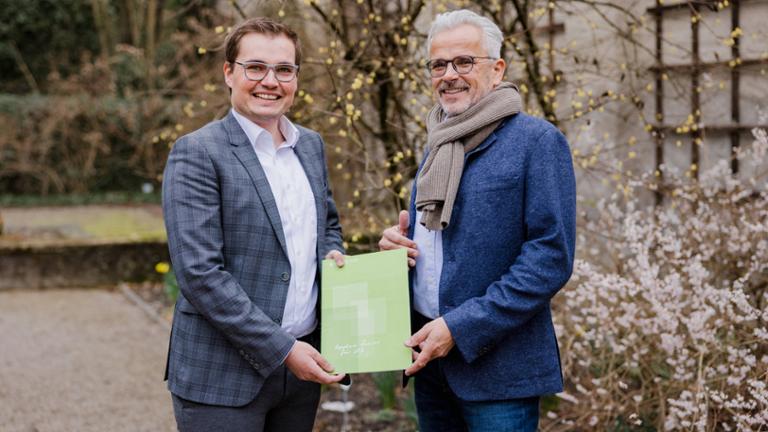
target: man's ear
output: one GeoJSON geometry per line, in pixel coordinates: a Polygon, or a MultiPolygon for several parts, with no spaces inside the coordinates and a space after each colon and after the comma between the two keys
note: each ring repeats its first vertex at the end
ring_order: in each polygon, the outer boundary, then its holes
{"type": "Polygon", "coordinates": [[[232,86],[233,88],[232,75],[234,72],[233,68],[233,64],[228,63],[230,62],[225,61],[223,65],[223,72],[226,84],[231,90],[232,86]]]}
{"type": "Polygon", "coordinates": [[[495,60],[493,66],[493,70],[494,78],[493,83],[494,87],[498,85],[502,82],[504,75],[506,71],[506,63],[502,58],[495,60]]]}

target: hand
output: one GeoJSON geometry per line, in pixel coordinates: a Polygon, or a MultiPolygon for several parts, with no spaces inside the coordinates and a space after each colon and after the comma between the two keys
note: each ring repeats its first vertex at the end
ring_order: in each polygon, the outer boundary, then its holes
{"type": "Polygon", "coordinates": [[[301,341],[297,341],[289,353],[285,361],[286,367],[301,380],[314,382],[322,384],[329,384],[339,382],[344,378],[345,374],[333,375],[328,373],[334,370],[333,366],[315,349],[311,345],[301,341]]]}
{"type": "Polygon", "coordinates": [[[416,243],[407,238],[409,223],[409,216],[408,211],[402,210],[399,215],[398,225],[388,228],[383,232],[382,237],[379,242],[379,246],[381,250],[391,250],[403,248],[407,248],[408,262],[409,267],[414,267],[416,263],[415,259],[418,255],[418,252],[416,243]]]}
{"type": "Polygon", "coordinates": [[[410,367],[405,370],[405,374],[410,377],[424,367],[427,363],[435,358],[444,357],[448,354],[455,345],[450,330],[442,317],[440,317],[426,324],[416,333],[409,338],[405,343],[406,346],[412,348],[412,355],[414,362],[410,367]],[[413,348],[417,346],[421,349],[419,353],[413,348]]]}
{"type": "Polygon", "coordinates": [[[340,251],[336,250],[332,250],[326,254],[325,259],[333,259],[338,267],[343,267],[345,263],[344,256],[340,251]]]}

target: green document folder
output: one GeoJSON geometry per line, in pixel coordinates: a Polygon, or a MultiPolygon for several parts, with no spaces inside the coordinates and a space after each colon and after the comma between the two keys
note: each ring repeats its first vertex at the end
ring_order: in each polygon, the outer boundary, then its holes
{"type": "Polygon", "coordinates": [[[393,250],[345,257],[345,266],[339,269],[332,260],[324,260],[322,264],[321,307],[321,353],[334,367],[337,373],[362,373],[405,369],[411,365],[410,349],[403,345],[410,336],[410,313],[406,249],[393,250]]]}

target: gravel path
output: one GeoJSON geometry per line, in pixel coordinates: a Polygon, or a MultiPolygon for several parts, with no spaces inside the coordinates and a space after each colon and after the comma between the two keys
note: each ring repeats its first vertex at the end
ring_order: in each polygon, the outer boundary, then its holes
{"type": "Polygon", "coordinates": [[[168,330],[155,322],[118,292],[87,290],[68,290],[64,291],[14,291],[0,293],[0,432],[101,431],[168,431],[175,430],[170,398],[162,378],[168,339],[168,330]]]}

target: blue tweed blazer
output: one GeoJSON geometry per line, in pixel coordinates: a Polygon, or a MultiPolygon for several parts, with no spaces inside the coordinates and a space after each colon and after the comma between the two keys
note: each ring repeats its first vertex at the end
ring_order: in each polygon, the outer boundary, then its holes
{"type": "MultiPolygon", "coordinates": [[[[292,272],[286,251],[285,238],[274,196],[257,157],[245,133],[231,114],[179,139],[170,153],[163,180],[163,209],[172,264],[179,283],[180,293],[174,314],[167,370],[168,386],[171,392],[183,398],[202,403],[226,406],[243,406],[254,399],[268,376],[281,364],[296,340],[280,327],[292,272]]],[[[318,272],[321,260],[332,248],[343,252],[341,231],[337,211],[329,187],[322,138],[313,131],[298,126],[300,134],[295,150],[311,185],[317,212],[306,217],[317,217],[317,241],[318,272]]]]}
{"type": "MultiPolygon", "coordinates": [[[[439,313],[445,320],[457,345],[441,362],[448,384],[461,399],[472,401],[512,399],[554,393],[563,390],[558,347],[551,317],[550,300],[567,282],[572,272],[575,242],[575,181],[569,147],[564,136],[549,122],[521,113],[508,119],[481,144],[465,155],[465,165],[449,225],[443,232],[443,265],[439,288],[439,313]]],[[[411,205],[411,239],[416,220],[413,199],[411,205]]]]}

